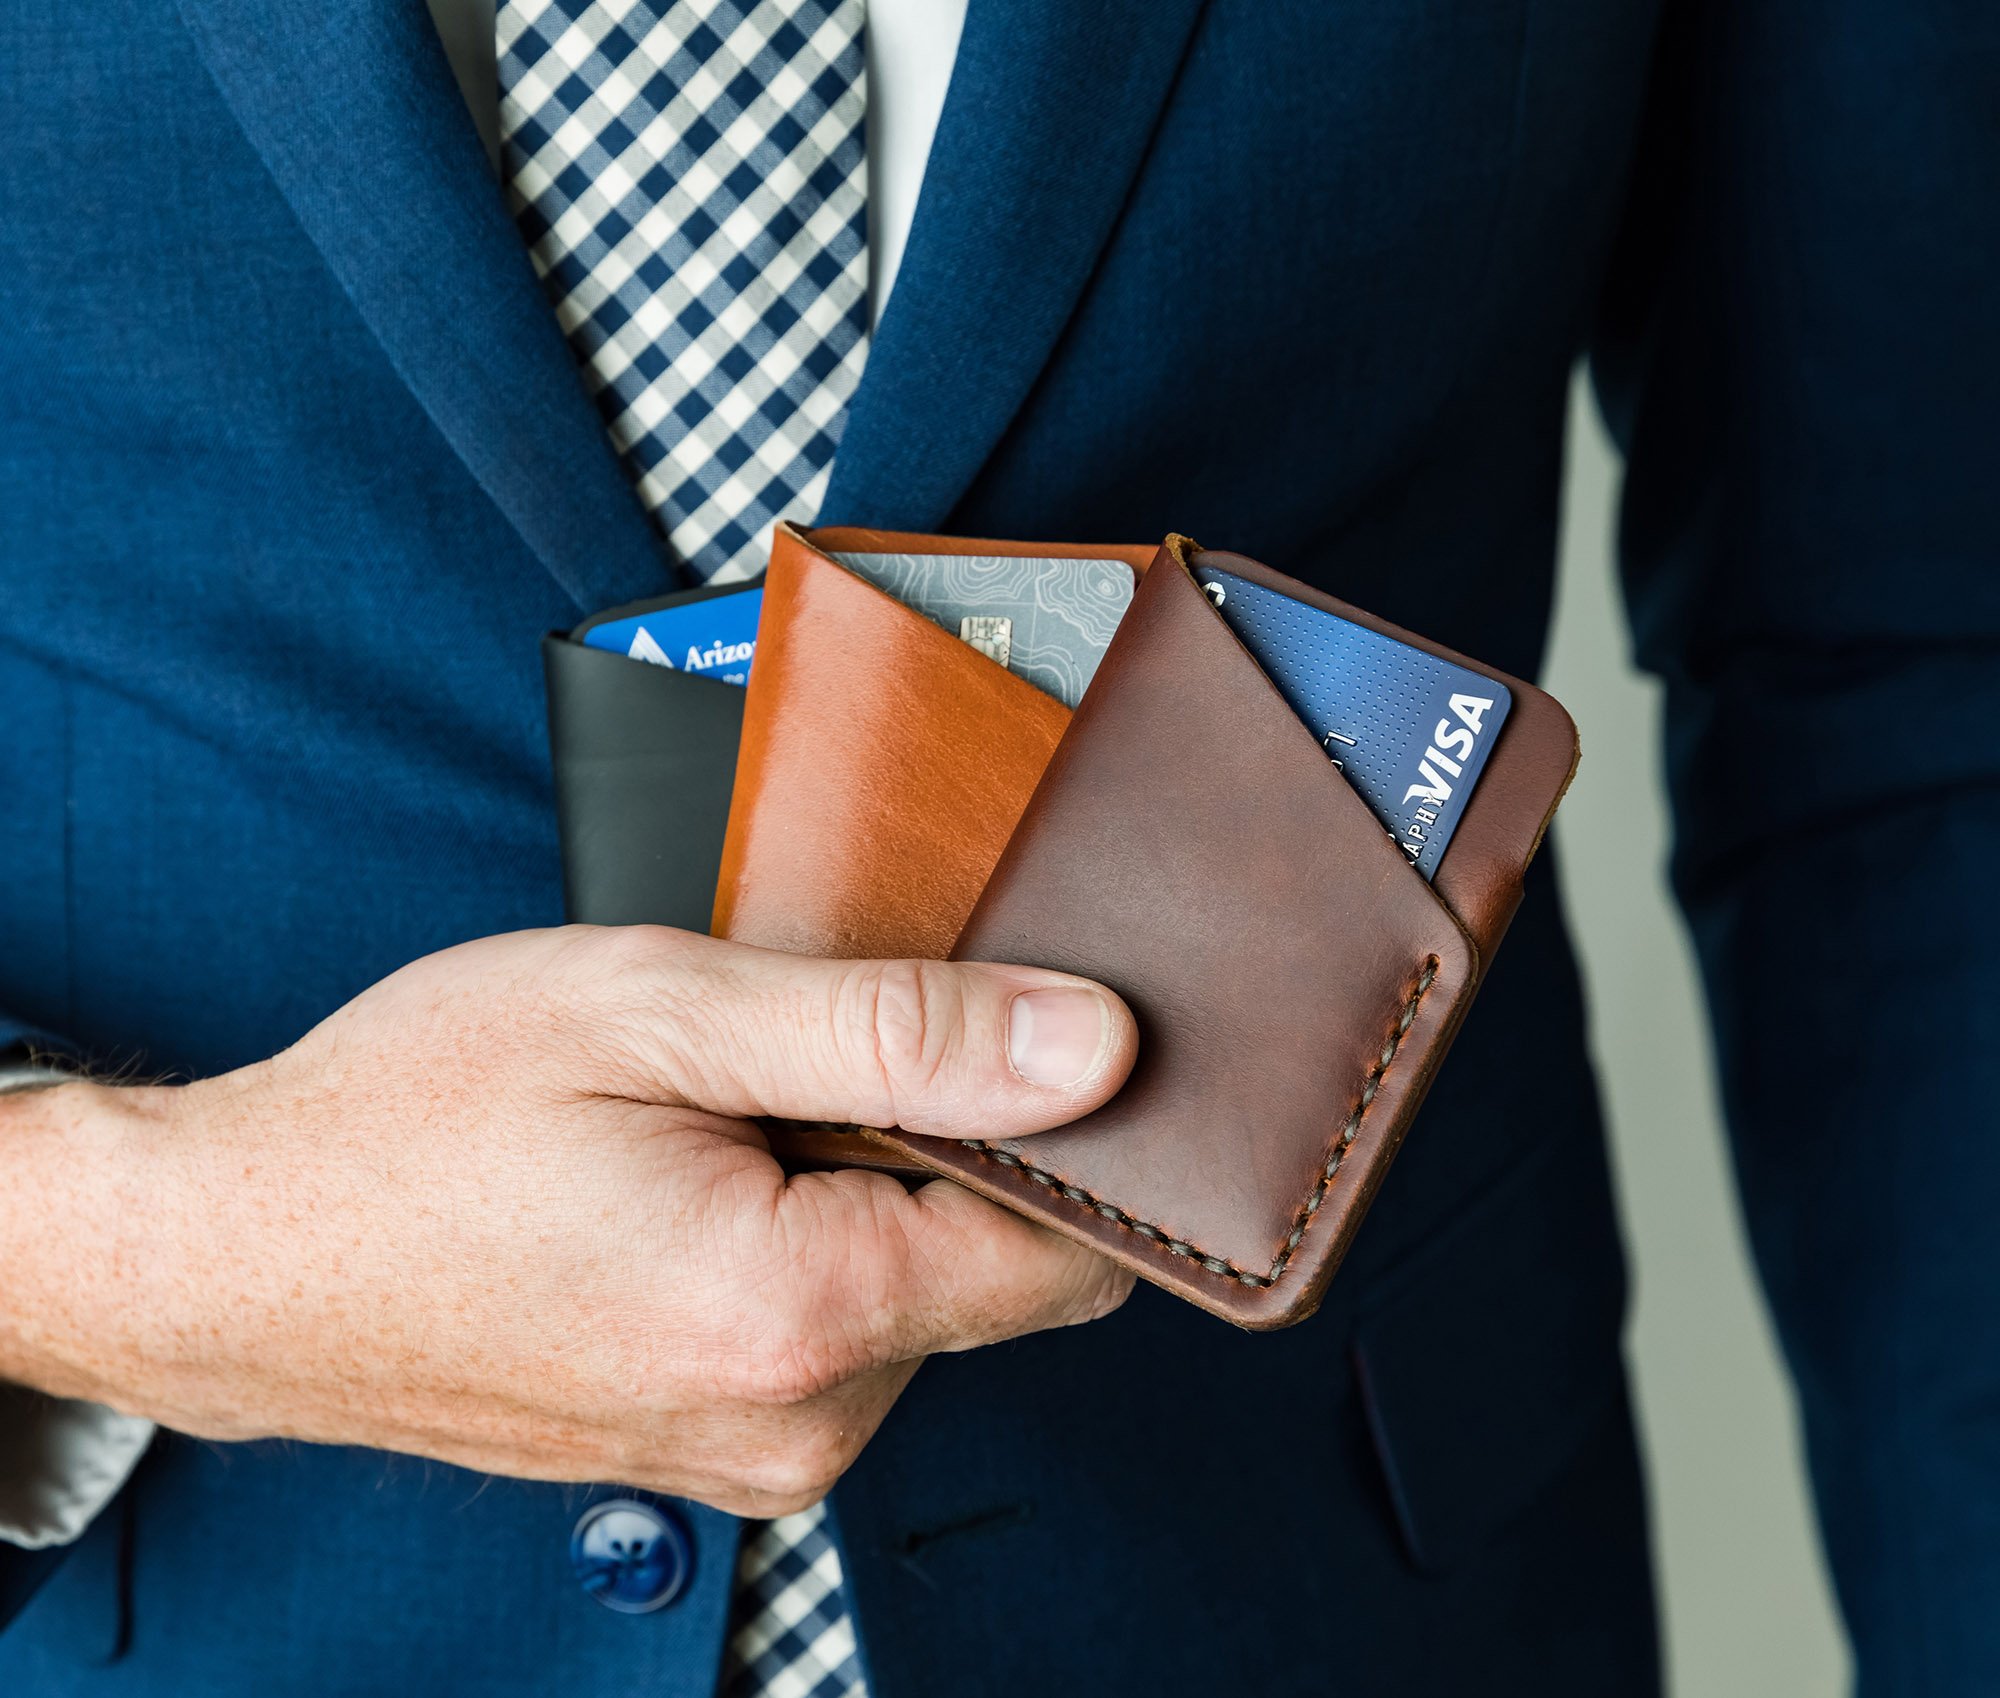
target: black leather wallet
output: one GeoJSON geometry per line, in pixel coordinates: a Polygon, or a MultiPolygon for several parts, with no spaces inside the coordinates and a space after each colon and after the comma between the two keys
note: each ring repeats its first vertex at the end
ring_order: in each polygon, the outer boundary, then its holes
{"type": "Polygon", "coordinates": [[[606,925],[654,923],[705,933],[709,928],[741,734],[745,690],[737,685],[635,660],[551,633],[543,647],[567,914],[573,921],[606,925]]]}

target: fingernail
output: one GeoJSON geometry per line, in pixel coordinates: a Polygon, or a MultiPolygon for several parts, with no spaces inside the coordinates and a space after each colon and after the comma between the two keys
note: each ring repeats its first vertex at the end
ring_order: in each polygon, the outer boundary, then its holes
{"type": "Polygon", "coordinates": [[[1011,1005],[1009,1028],[1010,1057],[1015,1071],[1027,1082],[1042,1087],[1065,1087],[1079,1083],[1096,1068],[1108,1040],[1110,1024],[1105,1000],[1091,991],[1072,987],[1055,987],[1018,994],[1011,1005]]]}

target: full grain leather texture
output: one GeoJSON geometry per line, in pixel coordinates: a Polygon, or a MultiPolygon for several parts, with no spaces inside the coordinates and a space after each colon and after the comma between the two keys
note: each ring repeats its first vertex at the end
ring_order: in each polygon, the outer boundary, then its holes
{"type": "Polygon", "coordinates": [[[1294,1323],[1315,1309],[1470,1000],[1479,954],[1466,930],[1415,871],[1213,609],[1176,554],[1151,569],[955,949],[955,957],[1032,963],[1092,976],[1123,994],[1141,1025],[1140,1059],[1113,1102],[1069,1128],[1006,1143],[951,1143],[890,1132],[880,1138],[977,1190],[1109,1255],[1228,1320],[1258,1330],[1294,1323]]]}
{"type": "Polygon", "coordinates": [[[1067,709],[963,642],[827,558],[824,552],[1094,556],[1130,561],[1153,551],[945,539],[854,529],[802,533],[782,526],[775,537],[713,918],[716,935],[792,952],[830,957],[944,957],[959,932],[1068,721],[1067,709]]]}

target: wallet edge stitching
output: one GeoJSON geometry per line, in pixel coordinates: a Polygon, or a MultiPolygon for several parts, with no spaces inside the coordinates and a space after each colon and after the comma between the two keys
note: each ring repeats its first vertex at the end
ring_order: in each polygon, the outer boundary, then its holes
{"type": "Polygon", "coordinates": [[[1346,1158],[1362,1122],[1441,968],[1438,956],[1426,957],[1355,1103],[1340,1127],[1319,1177],[1295,1213],[1286,1239],[1275,1253],[1268,1274],[1254,1274],[1179,1238],[1066,1180],[984,1140],[960,1140],[962,1147],[1022,1174],[1031,1181],[1127,1229],[1211,1273],[1254,1289],[1269,1289],[1282,1277],[1346,1158]]]}

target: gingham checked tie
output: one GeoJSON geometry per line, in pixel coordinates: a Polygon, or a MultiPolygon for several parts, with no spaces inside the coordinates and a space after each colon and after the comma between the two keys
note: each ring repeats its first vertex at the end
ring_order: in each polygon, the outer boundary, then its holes
{"type": "MultiPolygon", "coordinates": [[[[749,576],[763,566],[773,521],[814,517],[868,345],[862,0],[501,0],[496,15],[503,173],[510,205],[617,447],[675,555],[702,579],[749,576]]],[[[726,1698],[866,1698],[839,1560],[820,1506],[746,1531],[722,1686],[726,1698]]]]}
{"type": "Polygon", "coordinates": [[[866,1698],[852,1620],[846,1605],[838,1551],[826,1528],[823,1504],[746,1531],[737,1573],[737,1594],[718,1698],[866,1698]]]}
{"type": "Polygon", "coordinates": [[[701,579],[745,577],[763,568],[773,521],[815,516],[867,350],[867,260],[862,0],[502,0],[496,11],[502,166],[510,206],[618,449],[676,557],[701,579]]]}

